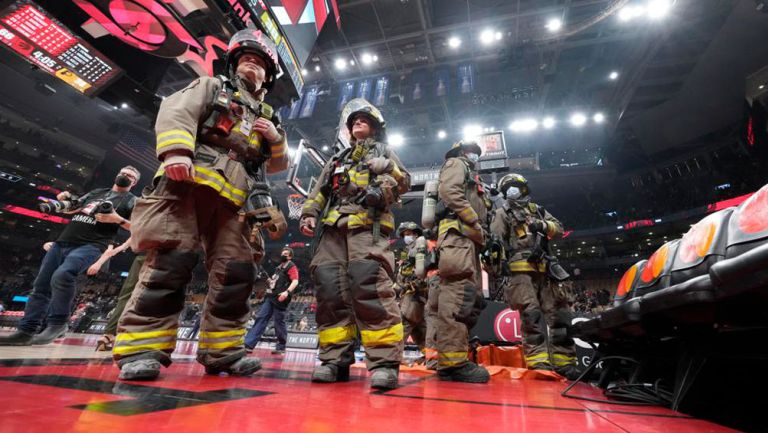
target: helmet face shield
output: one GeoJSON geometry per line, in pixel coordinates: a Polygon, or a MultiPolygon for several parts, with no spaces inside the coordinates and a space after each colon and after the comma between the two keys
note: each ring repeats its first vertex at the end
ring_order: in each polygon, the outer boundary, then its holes
{"type": "Polygon", "coordinates": [[[522,193],[520,189],[518,187],[512,186],[510,187],[509,187],[505,193],[505,197],[508,199],[516,200],[522,197],[522,193]]]}

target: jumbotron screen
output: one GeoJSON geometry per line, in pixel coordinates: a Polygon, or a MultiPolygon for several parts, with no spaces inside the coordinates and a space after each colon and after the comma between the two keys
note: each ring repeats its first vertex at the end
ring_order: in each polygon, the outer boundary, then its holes
{"type": "Polygon", "coordinates": [[[104,55],[76,36],[44,11],[40,6],[29,0],[18,0],[0,12],[0,41],[23,58],[65,82],[87,96],[93,96],[123,72],[104,55]]]}

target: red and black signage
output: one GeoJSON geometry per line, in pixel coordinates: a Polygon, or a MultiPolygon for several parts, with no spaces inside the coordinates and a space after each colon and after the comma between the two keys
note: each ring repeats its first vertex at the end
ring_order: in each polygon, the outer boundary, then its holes
{"type": "Polygon", "coordinates": [[[121,70],[104,55],[76,36],[34,3],[28,0],[18,0],[0,13],[0,41],[23,58],[70,85],[85,95],[92,96],[120,75],[121,70]]]}

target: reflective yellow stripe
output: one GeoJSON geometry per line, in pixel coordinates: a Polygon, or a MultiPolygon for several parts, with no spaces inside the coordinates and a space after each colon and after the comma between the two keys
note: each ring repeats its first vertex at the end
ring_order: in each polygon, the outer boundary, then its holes
{"type": "Polygon", "coordinates": [[[542,353],[538,354],[529,356],[525,356],[526,364],[529,366],[531,366],[543,363],[549,363],[549,354],[547,353],[542,353]]]}
{"type": "Polygon", "coordinates": [[[341,216],[340,212],[339,211],[334,209],[334,210],[329,211],[327,215],[323,218],[322,222],[328,224],[335,224],[341,216]]]}
{"type": "Polygon", "coordinates": [[[158,150],[162,149],[169,146],[176,145],[183,145],[188,148],[194,151],[195,147],[193,142],[178,138],[171,139],[160,142],[157,143],[156,148],[158,150]]]}
{"type": "Polygon", "coordinates": [[[141,332],[123,333],[119,333],[116,338],[116,341],[131,341],[145,339],[149,339],[161,337],[171,336],[175,337],[177,335],[178,329],[168,329],[170,330],[153,331],[141,332]]]}
{"type": "Polygon", "coordinates": [[[318,193],[313,199],[307,199],[304,204],[303,210],[316,210],[312,207],[316,205],[318,209],[322,209],[326,203],[326,199],[322,193],[318,193]]]}
{"type": "Polygon", "coordinates": [[[546,272],[546,263],[540,263],[535,267],[533,263],[526,261],[517,261],[508,263],[508,269],[512,272],[546,272]]]}
{"type": "Polygon", "coordinates": [[[190,139],[190,140],[194,140],[194,136],[190,133],[186,131],[182,130],[170,130],[157,134],[156,139],[160,140],[169,136],[176,135],[181,135],[186,137],[190,139]]]}
{"type": "Polygon", "coordinates": [[[550,238],[554,237],[557,233],[557,228],[556,224],[550,221],[546,221],[547,229],[547,236],[550,238]]]}
{"type": "Polygon", "coordinates": [[[468,358],[468,352],[465,351],[461,352],[442,352],[438,354],[438,364],[442,366],[452,366],[460,364],[466,362],[468,358]]]}
{"type": "Polygon", "coordinates": [[[440,236],[446,233],[451,229],[455,229],[459,233],[461,233],[461,229],[458,220],[452,219],[445,219],[440,222],[439,229],[439,236],[440,236]]]}
{"type": "Polygon", "coordinates": [[[401,322],[391,327],[379,330],[361,330],[361,338],[364,346],[372,346],[393,345],[403,340],[403,326],[401,322]]]}
{"type": "Polygon", "coordinates": [[[204,349],[221,349],[240,346],[244,344],[244,338],[238,338],[238,339],[231,341],[218,342],[214,343],[209,343],[202,341],[198,344],[199,348],[204,349]]]}
{"type": "Polygon", "coordinates": [[[322,346],[340,343],[343,342],[355,340],[357,333],[357,329],[355,325],[348,325],[343,327],[336,327],[318,331],[319,344],[322,346]]]}
{"type": "MultiPolygon", "coordinates": [[[[354,228],[373,225],[374,220],[369,216],[368,212],[361,212],[353,214],[349,214],[349,220],[348,224],[349,228],[354,228]]],[[[390,213],[386,213],[381,215],[379,219],[381,226],[393,230],[394,228],[394,216],[390,213]]]]}
{"type": "Polygon", "coordinates": [[[575,365],[577,362],[576,358],[577,357],[558,354],[553,354],[552,357],[553,359],[553,363],[558,366],[570,365],[573,364],[575,365]]]}
{"type": "Polygon", "coordinates": [[[129,354],[137,352],[155,350],[172,350],[175,348],[176,342],[168,342],[148,344],[143,345],[129,346],[115,346],[113,349],[113,353],[117,355],[122,355],[129,354]]]}
{"type": "MultiPolygon", "coordinates": [[[[244,203],[246,196],[244,192],[225,181],[222,176],[203,167],[195,165],[196,174],[194,178],[195,183],[208,186],[215,190],[223,197],[233,202],[235,205],[240,206],[244,203]],[[197,174],[201,173],[205,176],[209,176],[214,179],[207,179],[197,174]]],[[[155,177],[164,175],[164,169],[162,166],[155,174],[155,177]]]]}
{"type": "Polygon", "coordinates": [[[404,178],[404,174],[403,173],[398,166],[398,165],[393,162],[393,168],[391,172],[391,174],[395,180],[399,181],[403,179],[404,178]]]}
{"type": "Polygon", "coordinates": [[[246,334],[246,329],[234,329],[236,330],[222,331],[200,332],[198,337],[201,339],[207,338],[211,339],[227,337],[234,336],[241,336],[246,334]]]}
{"type": "Polygon", "coordinates": [[[470,207],[468,207],[457,213],[461,219],[468,224],[474,224],[478,220],[478,216],[474,209],[470,207]]]}
{"type": "Polygon", "coordinates": [[[226,181],[222,175],[215,171],[202,167],[196,165],[195,170],[203,173],[222,182],[225,186],[227,188],[234,194],[239,196],[246,197],[245,191],[236,188],[231,184],[226,181]]]}

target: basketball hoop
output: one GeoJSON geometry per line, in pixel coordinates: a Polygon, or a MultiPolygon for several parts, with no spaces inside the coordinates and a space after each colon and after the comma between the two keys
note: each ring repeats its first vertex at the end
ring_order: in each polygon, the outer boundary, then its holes
{"type": "Polygon", "coordinates": [[[300,194],[292,194],[287,197],[287,201],[289,210],[289,219],[299,220],[301,216],[302,210],[305,200],[305,198],[300,194]]]}

